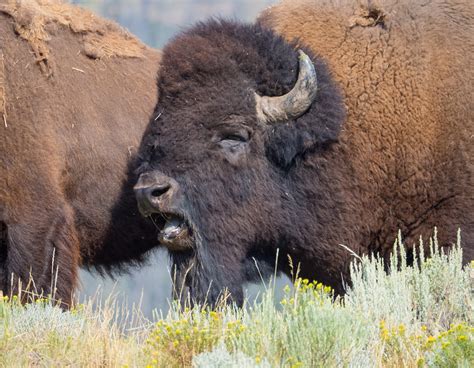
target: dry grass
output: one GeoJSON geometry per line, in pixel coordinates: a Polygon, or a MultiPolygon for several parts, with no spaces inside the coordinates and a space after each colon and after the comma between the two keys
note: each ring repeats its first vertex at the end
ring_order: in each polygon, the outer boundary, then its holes
{"type": "Polygon", "coordinates": [[[434,257],[426,259],[420,254],[419,267],[407,267],[402,259],[401,264],[394,258],[391,273],[386,275],[380,260],[363,257],[352,269],[353,286],[344,299],[334,299],[329,287],[297,278],[293,288],[286,287],[284,298],[275,304],[274,290],[270,287],[264,292],[260,301],[249,303],[242,309],[226,306],[213,311],[197,307],[190,309],[174,304],[166,316],[157,317],[154,323],[143,318],[138,309],[118,305],[113,295],[104,304],[94,306],[93,301],[78,306],[70,312],[64,312],[43,298],[23,307],[15,298],[0,300],[0,366],[21,366],[154,367],[341,367],[474,367],[474,264],[462,268],[461,251],[458,247],[449,254],[441,253],[433,241],[434,257]]]}
{"type": "Polygon", "coordinates": [[[16,366],[21,367],[64,367],[71,366],[104,367],[144,366],[146,359],[142,346],[149,330],[149,322],[138,317],[139,313],[135,312],[134,320],[119,306],[110,299],[105,305],[97,306],[92,301],[78,306],[69,312],[64,312],[58,307],[54,306],[46,299],[39,299],[34,303],[22,307],[16,299],[8,301],[4,298],[0,305],[0,367],[16,366]]]}

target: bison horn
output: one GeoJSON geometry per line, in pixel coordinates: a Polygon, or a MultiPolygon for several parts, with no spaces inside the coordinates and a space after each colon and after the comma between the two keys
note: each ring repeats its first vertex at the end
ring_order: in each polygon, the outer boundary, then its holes
{"type": "Polygon", "coordinates": [[[262,96],[256,95],[256,104],[257,116],[260,121],[264,123],[271,123],[295,119],[299,117],[308,110],[316,96],[317,88],[317,75],[313,64],[310,58],[303,51],[299,50],[299,74],[295,85],[291,91],[284,95],[275,97],[262,96]]]}

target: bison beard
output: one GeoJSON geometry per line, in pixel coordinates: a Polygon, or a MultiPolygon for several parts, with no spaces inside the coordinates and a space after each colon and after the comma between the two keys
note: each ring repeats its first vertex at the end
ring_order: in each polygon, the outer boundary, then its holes
{"type": "Polygon", "coordinates": [[[358,12],[349,0],[344,8],[327,2],[287,1],[265,12],[257,24],[248,25],[212,20],[198,25],[176,37],[164,49],[158,85],[161,97],[141,144],[141,163],[136,192],[142,214],[158,218],[165,224],[160,239],[169,250],[176,272],[176,292],[189,292],[193,301],[215,303],[224,290],[228,290],[235,301],[242,303],[242,283],[258,279],[257,262],[264,276],[271,274],[279,248],[278,270],[289,274],[288,257],[299,267],[301,277],[315,279],[331,286],[339,293],[343,292],[352,255],[341,243],[359,254],[376,253],[388,260],[398,229],[410,247],[421,236],[430,236],[435,225],[439,227],[438,240],[442,246],[450,246],[459,226],[462,230],[465,262],[472,259],[474,236],[474,173],[472,88],[460,76],[472,72],[472,34],[457,28],[459,23],[448,21],[459,12],[452,9],[444,22],[445,4],[423,7],[404,0],[378,10],[384,14],[383,22],[360,22],[352,16],[358,12]],[[313,62],[317,77],[317,94],[289,92],[304,84],[297,77],[306,74],[298,54],[301,48],[313,62]],[[436,51],[442,38],[442,45],[456,55],[456,63],[448,62],[436,51]],[[310,105],[287,103],[287,96],[305,95],[310,105]],[[296,111],[276,112],[267,105],[273,101],[296,111]],[[271,26],[293,42],[288,42],[264,25],[271,26]],[[446,27],[455,27],[449,31],[457,37],[446,36],[446,27]],[[329,73],[323,58],[327,59],[333,73],[329,73]],[[344,102],[336,85],[343,87],[344,102]],[[455,87],[446,92],[445,83],[455,87]],[[458,52],[467,46],[469,53],[458,52]]]}

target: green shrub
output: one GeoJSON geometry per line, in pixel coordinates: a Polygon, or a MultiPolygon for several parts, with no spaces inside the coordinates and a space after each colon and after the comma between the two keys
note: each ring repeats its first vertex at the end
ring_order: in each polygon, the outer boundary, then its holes
{"type": "Polygon", "coordinates": [[[455,368],[463,367],[468,368],[474,366],[474,327],[463,323],[462,323],[451,326],[449,330],[443,332],[436,336],[429,337],[426,344],[427,348],[426,359],[427,365],[432,367],[455,368]]]}
{"type": "Polygon", "coordinates": [[[363,314],[366,318],[378,321],[383,319],[389,324],[397,325],[403,324],[413,332],[419,330],[423,324],[428,327],[429,332],[434,333],[448,329],[451,324],[460,321],[474,323],[473,304],[473,296],[471,292],[469,270],[462,267],[462,252],[460,248],[460,236],[457,244],[448,255],[440,250],[436,240],[432,241],[430,246],[433,257],[427,259],[423,253],[423,244],[420,239],[420,251],[416,254],[415,261],[419,266],[410,267],[406,265],[404,247],[400,237],[395,244],[394,253],[401,253],[401,261],[396,257],[392,257],[390,274],[386,274],[382,260],[365,256],[359,262],[353,263],[351,275],[353,286],[345,297],[346,306],[363,314]]]}
{"type": "Polygon", "coordinates": [[[223,336],[235,336],[241,333],[244,328],[240,320],[228,316],[224,313],[220,311],[212,311],[198,308],[190,309],[186,309],[181,312],[176,304],[175,307],[176,313],[170,313],[167,318],[157,322],[147,341],[147,351],[151,359],[148,366],[155,367],[186,367],[191,366],[193,357],[199,353],[211,351],[223,336]]]}
{"type": "Polygon", "coordinates": [[[254,358],[258,364],[263,360],[270,362],[274,366],[297,367],[321,367],[346,366],[356,361],[363,361],[368,364],[370,359],[364,359],[369,355],[369,347],[374,338],[375,330],[369,323],[343,306],[340,300],[333,301],[333,295],[331,289],[320,284],[297,279],[294,289],[287,288],[285,297],[280,303],[280,307],[275,306],[272,296],[272,292],[268,291],[266,297],[243,313],[241,318],[245,328],[243,332],[237,336],[225,339],[228,347],[233,351],[240,351],[254,358]]]}
{"type": "MultiPolygon", "coordinates": [[[[474,322],[474,306],[472,288],[474,265],[462,268],[462,253],[458,236],[458,244],[447,254],[443,253],[435,240],[430,242],[431,257],[426,259],[422,250],[415,254],[415,267],[407,266],[403,243],[400,238],[396,241],[394,253],[400,255],[391,259],[389,274],[381,259],[370,257],[362,257],[353,264],[351,274],[352,285],[343,300],[334,300],[330,289],[318,283],[310,283],[306,280],[297,280],[293,290],[287,289],[286,294],[279,307],[274,306],[272,289],[267,290],[261,301],[243,310],[238,317],[233,310],[226,312],[241,320],[245,328],[242,333],[234,337],[224,335],[221,339],[230,354],[242,353],[247,357],[253,357],[256,365],[263,361],[279,367],[332,367],[341,366],[364,367],[376,366],[401,367],[464,365],[471,359],[472,336],[466,333],[459,342],[446,344],[444,350],[429,342],[437,335],[447,334],[451,325],[460,323],[470,330],[474,322]]],[[[206,355],[208,364],[212,356],[217,357],[217,353],[206,355]]]]}
{"type": "Polygon", "coordinates": [[[196,368],[245,368],[249,367],[258,368],[270,368],[273,366],[268,361],[264,360],[258,363],[252,358],[239,351],[235,352],[229,352],[225,345],[221,344],[212,351],[200,354],[195,357],[193,361],[193,366],[196,368]]]}

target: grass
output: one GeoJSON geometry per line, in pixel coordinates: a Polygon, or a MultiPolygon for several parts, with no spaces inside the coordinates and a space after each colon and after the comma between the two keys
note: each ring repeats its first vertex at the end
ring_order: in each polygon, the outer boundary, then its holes
{"type": "Polygon", "coordinates": [[[56,367],[79,366],[101,367],[130,366],[145,366],[146,358],[142,347],[148,334],[144,327],[127,334],[127,328],[120,322],[120,315],[124,312],[110,301],[106,306],[93,307],[93,303],[84,304],[69,312],[63,312],[59,307],[52,305],[48,299],[39,299],[34,303],[22,306],[15,297],[9,301],[5,296],[0,302],[0,367],[56,367]]]}
{"type": "Polygon", "coordinates": [[[293,288],[285,287],[283,300],[275,302],[275,290],[270,286],[257,301],[239,309],[232,306],[224,306],[213,311],[197,307],[190,309],[174,304],[168,314],[152,322],[142,317],[139,311],[131,311],[115,304],[113,297],[103,305],[93,307],[92,302],[81,305],[69,312],[63,312],[44,298],[23,307],[15,298],[0,300],[0,366],[8,366],[171,367],[445,367],[474,367],[474,263],[462,268],[462,257],[459,245],[448,254],[440,252],[435,241],[430,242],[434,255],[426,260],[422,252],[416,259],[417,267],[407,267],[402,243],[399,238],[396,245],[399,256],[392,259],[391,272],[387,274],[381,261],[375,258],[363,257],[352,265],[352,285],[344,299],[334,298],[332,290],[319,283],[296,278],[293,288]]]}

